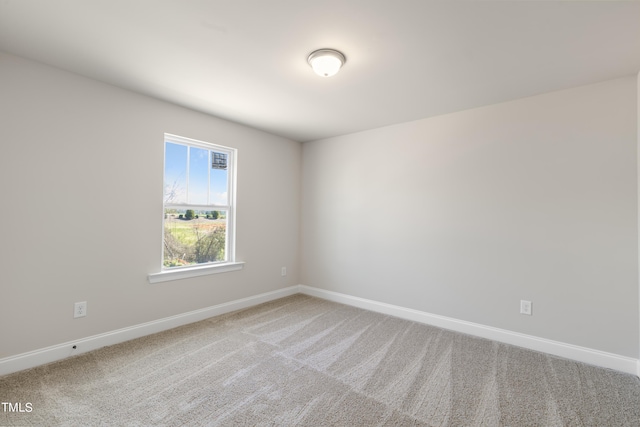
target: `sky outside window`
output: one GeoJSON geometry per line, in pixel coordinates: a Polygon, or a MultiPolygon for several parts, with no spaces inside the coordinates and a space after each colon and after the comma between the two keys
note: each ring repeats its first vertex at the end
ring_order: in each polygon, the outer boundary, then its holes
{"type": "Polygon", "coordinates": [[[227,193],[228,183],[228,175],[227,170],[216,169],[212,169],[210,179],[210,202],[214,204],[224,205],[228,205],[228,197],[227,193]]]}
{"type": "Polygon", "coordinates": [[[165,203],[178,203],[228,205],[228,169],[213,168],[212,164],[214,157],[227,159],[227,154],[196,147],[188,147],[183,145],[166,142],[165,169],[165,203]],[[189,180],[187,196],[187,156],[189,160],[189,169],[188,174],[189,180]]]}
{"type": "Polygon", "coordinates": [[[210,168],[209,161],[209,150],[194,147],[190,147],[189,183],[188,196],[188,204],[207,204],[208,181],[208,172],[210,168]]]}
{"type": "Polygon", "coordinates": [[[164,188],[165,186],[164,198],[165,202],[172,203],[186,203],[187,173],[187,158],[188,146],[170,143],[166,143],[165,156],[164,188]]]}

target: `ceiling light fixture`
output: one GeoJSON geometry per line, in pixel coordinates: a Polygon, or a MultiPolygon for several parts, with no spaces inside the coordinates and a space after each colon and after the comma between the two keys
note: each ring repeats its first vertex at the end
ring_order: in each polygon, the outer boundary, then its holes
{"type": "Polygon", "coordinates": [[[329,77],[335,75],[346,62],[345,56],[339,51],[331,49],[320,49],[313,52],[309,55],[307,60],[309,64],[313,69],[315,73],[323,77],[329,77]]]}

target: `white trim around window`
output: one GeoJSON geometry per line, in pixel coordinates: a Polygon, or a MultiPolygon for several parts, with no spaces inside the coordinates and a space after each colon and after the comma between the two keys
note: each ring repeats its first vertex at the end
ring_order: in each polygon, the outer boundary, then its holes
{"type": "MultiPolygon", "coordinates": [[[[244,263],[235,260],[235,218],[237,150],[230,147],[205,142],[165,133],[164,138],[165,154],[163,176],[162,247],[159,271],[148,275],[149,283],[155,283],[239,270],[244,267],[244,263]],[[219,253],[215,250],[210,253],[211,244],[209,240],[201,240],[198,236],[198,242],[204,242],[204,247],[186,240],[176,240],[176,230],[180,231],[182,221],[178,219],[178,228],[168,231],[165,227],[165,221],[176,221],[177,213],[183,213],[190,208],[191,215],[205,212],[207,219],[217,220],[219,211],[225,223],[225,239],[219,253]],[[194,188],[190,188],[190,181],[193,171],[190,164],[193,149],[207,152],[209,172],[203,171],[201,162],[207,159],[198,154],[200,172],[205,174],[204,178],[198,177],[196,183],[206,182],[206,194],[203,199],[201,185],[195,199],[190,198],[196,194],[194,188]],[[175,183],[172,169],[177,158],[180,172],[179,185],[175,183]],[[222,192],[214,199],[213,195],[214,182],[223,183],[217,190],[226,192],[226,198],[222,192]],[[227,174],[215,179],[212,170],[225,169],[227,174]],[[165,247],[171,248],[171,258],[165,257],[165,247]],[[168,145],[172,147],[174,155],[168,156],[168,145]],[[167,243],[165,233],[171,233],[172,239],[167,243]],[[210,218],[209,213],[216,215],[210,218]]],[[[211,228],[220,230],[220,226],[195,224],[188,227],[196,233],[200,233],[211,228]]],[[[191,223],[191,217],[180,215],[181,220],[191,223]]],[[[203,222],[204,216],[195,215],[195,221],[203,222]]]]}
{"type": "Polygon", "coordinates": [[[182,279],[213,274],[223,273],[240,270],[244,267],[245,262],[225,262],[227,263],[210,264],[196,265],[198,266],[170,269],[165,269],[158,273],[149,274],[148,279],[149,283],[157,283],[182,279]]]}

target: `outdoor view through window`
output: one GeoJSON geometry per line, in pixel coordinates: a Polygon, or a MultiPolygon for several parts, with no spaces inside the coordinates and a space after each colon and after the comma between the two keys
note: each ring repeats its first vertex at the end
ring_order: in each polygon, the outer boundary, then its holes
{"type": "Polygon", "coordinates": [[[233,165],[234,150],[224,147],[165,134],[164,200],[163,269],[207,263],[228,261],[232,213],[230,172],[233,165]]]}

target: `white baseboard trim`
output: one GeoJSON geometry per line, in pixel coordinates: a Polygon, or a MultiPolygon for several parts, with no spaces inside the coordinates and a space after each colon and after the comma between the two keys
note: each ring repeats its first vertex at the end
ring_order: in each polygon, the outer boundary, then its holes
{"type": "Polygon", "coordinates": [[[0,359],[0,376],[49,363],[84,353],[103,347],[116,344],[202,320],[215,316],[246,308],[266,302],[299,293],[299,286],[290,287],[197,310],[100,334],[56,345],[9,357],[0,359]]]}
{"type": "Polygon", "coordinates": [[[303,285],[299,285],[300,293],[356,307],[434,326],[525,348],[593,365],[616,370],[640,377],[640,360],[597,350],[505,330],[411,309],[330,291],[303,285]]]}
{"type": "Polygon", "coordinates": [[[288,296],[300,293],[380,313],[513,345],[631,374],[640,377],[640,360],[601,351],[532,336],[438,315],[303,285],[298,285],[197,310],[113,331],[59,344],[25,353],[0,359],[0,376],[42,365],[111,345],[159,332],[288,296]]]}

